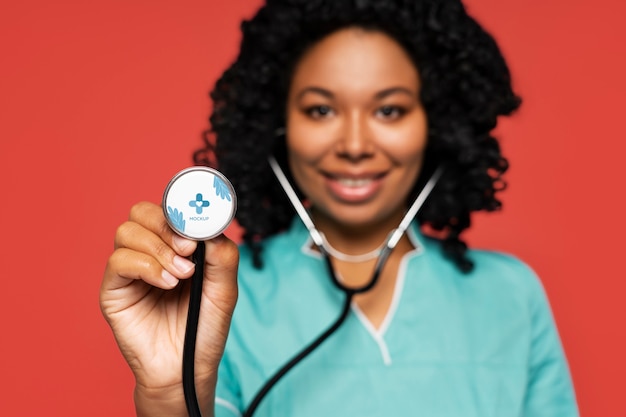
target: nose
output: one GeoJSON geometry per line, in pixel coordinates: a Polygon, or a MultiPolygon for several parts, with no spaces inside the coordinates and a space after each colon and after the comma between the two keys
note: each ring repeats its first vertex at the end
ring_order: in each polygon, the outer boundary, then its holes
{"type": "Polygon", "coordinates": [[[374,151],[374,145],[370,136],[371,133],[368,128],[365,117],[359,113],[355,112],[344,120],[341,136],[337,144],[337,152],[339,156],[346,158],[352,161],[358,161],[372,156],[374,151]]]}

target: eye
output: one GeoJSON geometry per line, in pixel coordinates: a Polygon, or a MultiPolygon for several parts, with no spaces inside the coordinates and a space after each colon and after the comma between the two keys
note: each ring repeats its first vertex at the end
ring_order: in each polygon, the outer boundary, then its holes
{"type": "Polygon", "coordinates": [[[398,118],[402,116],[406,113],[405,109],[401,107],[392,105],[386,105],[381,107],[376,110],[376,116],[386,120],[393,120],[398,118]]]}
{"type": "Polygon", "coordinates": [[[316,119],[328,117],[334,113],[333,109],[329,106],[325,105],[317,105],[315,106],[311,106],[305,109],[305,113],[311,117],[316,119]]]}

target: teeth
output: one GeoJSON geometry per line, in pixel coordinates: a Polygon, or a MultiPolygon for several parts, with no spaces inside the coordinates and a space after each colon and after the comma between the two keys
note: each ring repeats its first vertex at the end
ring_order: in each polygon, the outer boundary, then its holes
{"type": "Polygon", "coordinates": [[[372,179],[362,179],[342,178],[338,178],[337,180],[341,185],[354,188],[366,186],[372,182],[372,179]]]}

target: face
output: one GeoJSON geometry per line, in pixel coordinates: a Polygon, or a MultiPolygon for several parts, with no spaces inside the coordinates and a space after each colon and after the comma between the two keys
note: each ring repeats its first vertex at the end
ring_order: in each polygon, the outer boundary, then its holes
{"type": "Polygon", "coordinates": [[[407,54],[395,40],[380,32],[351,28],[333,33],[316,44],[302,57],[295,68],[289,92],[287,107],[287,144],[289,164],[295,181],[308,199],[316,220],[330,221],[342,226],[353,227],[400,221],[406,209],[406,199],[416,180],[421,168],[426,143],[427,129],[426,115],[419,99],[420,82],[418,71],[407,54]]]}

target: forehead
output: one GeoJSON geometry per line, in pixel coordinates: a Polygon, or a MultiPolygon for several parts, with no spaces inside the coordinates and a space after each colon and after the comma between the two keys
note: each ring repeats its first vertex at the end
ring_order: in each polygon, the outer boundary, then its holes
{"type": "Polygon", "coordinates": [[[291,85],[292,92],[298,89],[314,85],[336,91],[370,91],[400,85],[413,89],[418,89],[419,79],[418,71],[406,51],[392,38],[382,32],[353,28],[348,28],[332,33],[311,47],[303,56],[295,67],[291,85]]]}

